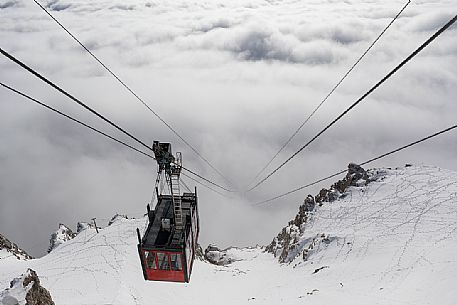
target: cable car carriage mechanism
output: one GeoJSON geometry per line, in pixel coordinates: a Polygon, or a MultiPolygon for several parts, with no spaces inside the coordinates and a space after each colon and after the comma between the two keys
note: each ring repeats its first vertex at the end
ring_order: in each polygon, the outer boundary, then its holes
{"type": "Polygon", "coordinates": [[[181,194],[180,187],[180,175],[182,167],[182,155],[178,152],[174,158],[171,149],[171,144],[153,141],[153,149],[158,166],[158,173],[156,181],[155,190],[157,197],[157,204],[153,210],[147,204],[148,226],[141,238],[140,229],[137,229],[138,241],[138,250],[145,280],[156,281],[189,282],[192,270],[199,233],[199,220],[197,204],[197,191],[181,194]],[[159,192],[159,185],[165,181],[169,189],[162,189],[163,194],[159,192]]]}

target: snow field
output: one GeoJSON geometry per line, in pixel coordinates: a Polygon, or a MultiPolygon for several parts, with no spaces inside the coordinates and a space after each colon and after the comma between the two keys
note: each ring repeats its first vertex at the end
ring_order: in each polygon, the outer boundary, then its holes
{"type": "Polygon", "coordinates": [[[94,229],[88,228],[47,255],[39,259],[24,261],[0,260],[0,287],[6,288],[11,280],[30,268],[34,269],[40,277],[43,286],[49,290],[56,304],[163,304],[186,304],[191,305],[222,304],[387,304],[391,305],[400,304],[455,304],[457,277],[457,174],[434,167],[420,166],[387,171],[384,178],[365,187],[354,187],[346,198],[330,203],[325,203],[314,212],[301,237],[304,247],[311,239],[325,234],[330,242],[318,242],[305,262],[302,258],[301,249],[297,249],[297,257],[289,264],[279,264],[271,254],[263,252],[263,248],[228,249],[227,254],[237,260],[229,266],[216,266],[196,259],[190,284],[144,281],[137,252],[136,228],[144,228],[145,219],[120,219],[97,234],[94,229]]]}

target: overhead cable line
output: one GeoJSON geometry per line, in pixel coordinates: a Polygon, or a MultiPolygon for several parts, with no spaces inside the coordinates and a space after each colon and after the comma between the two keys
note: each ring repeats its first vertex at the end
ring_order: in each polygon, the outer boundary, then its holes
{"type": "MultiPolygon", "coordinates": [[[[28,99],[29,100],[34,102],[45,108],[54,112],[93,131],[122,145],[126,147],[151,159],[155,159],[155,157],[136,148],[124,142],[113,137],[108,134],[93,127],[54,108],[41,102],[38,100],[10,86],[0,82],[0,85],[9,90],[28,99]]],[[[224,188],[194,172],[186,168],[187,171],[203,180],[204,180],[218,187],[223,189],[224,188]]],[[[210,187],[183,173],[187,177],[193,180],[212,191],[226,197],[226,196],[210,187]]]]}
{"type": "Polygon", "coordinates": [[[12,55],[5,51],[0,47],[0,53],[32,74],[67,97],[106,122],[132,139],[148,149],[152,151],[152,148],[116,124],[95,110],[63,89],[39,73],[34,70],[18,59],[12,55]]]}
{"type": "Polygon", "coordinates": [[[264,182],[274,174],[292,159],[298,155],[301,151],[307,147],[326,131],[350,111],[381,85],[414,57],[418,54],[428,45],[453,24],[457,19],[457,15],[456,15],[427,40],[405,59],[370,89],[362,96],[357,100],[348,108],[344,111],[336,118],[316,135],[298,150],[289,157],[282,163],[265,177],[247,191],[251,191],[256,188],[264,182]]]}
{"type": "MultiPolygon", "coordinates": [[[[114,123],[78,99],[64,90],[63,89],[46,78],[7,52],[0,47],[0,53],[2,54],[38,78],[52,87],[89,111],[106,122],[137,142],[148,149],[152,151],[152,148],[114,123]]],[[[185,169],[194,175],[226,191],[231,191],[215,183],[188,169],[185,169]]]]}
{"type": "Polygon", "coordinates": [[[235,192],[233,191],[228,189],[207,179],[206,178],[183,166],[182,165],[182,169],[199,178],[219,188],[228,192],[235,192]]]}
{"type": "Polygon", "coordinates": [[[157,118],[174,134],[187,146],[201,159],[212,169],[227,182],[232,186],[234,184],[226,177],[208,160],[192,145],[187,141],[168,123],[155,111],[137,94],[123,81],[107,66],[96,56],[77,38],[61,23],[44,7],[36,0],[32,0],[52,19],[69,35],[91,56],[108,72],[127,90],[157,118]]]}
{"type": "Polygon", "coordinates": [[[181,175],[182,175],[191,180],[195,182],[212,191],[222,196],[230,199],[229,197],[224,194],[205,184],[192,177],[191,176],[186,174],[182,172],[181,175]]]}
{"type": "Polygon", "coordinates": [[[118,143],[131,149],[150,158],[155,159],[153,156],[138,149],[122,141],[117,139],[110,135],[91,126],[60,111],[52,107],[41,102],[36,99],[5,84],[0,81],[0,85],[7,89],[32,101],[58,114],[79,124],[118,143]]]}
{"type": "Polygon", "coordinates": [[[267,163],[258,173],[252,180],[249,184],[251,185],[270,165],[276,158],[289,144],[292,140],[307,123],[320,108],[336,90],[346,78],[358,64],[372,48],[383,35],[398,18],[406,8],[410,4],[411,0],[408,0],[407,2],[397,14],[370,45],[343,76],[325,97],[309,115],[299,126],[281,147],[275,154],[267,163]]]}
{"type": "MultiPolygon", "coordinates": [[[[410,147],[428,140],[443,134],[457,128],[457,124],[447,128],[433,134],[425,137],[421,139],[393,150],[363,162],[358,165],[362,166],[368,164],[385,157],[403,150],[410,147]]],[[[267,200],[262,201],[255,204],[256,205],[260,205],[286,196],[301,190],[319,183],[349,171],[346,169],[336,173],[308,184],[304,185],[292,190],[267,200]]]]}
{"type": "Polygon", "coordinates": [[[192,191],[187,185],[182,178],[181,180],[180,178],[180,183],[188,192],[192,192],[192,191]]]}

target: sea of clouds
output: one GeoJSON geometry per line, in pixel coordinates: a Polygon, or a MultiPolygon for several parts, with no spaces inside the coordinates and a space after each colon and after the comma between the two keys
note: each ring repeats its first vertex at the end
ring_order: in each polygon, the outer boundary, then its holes
{"type": "MultiPolygon", "coordinates": [[[[258,172],[305,119],[406,3],[398,0],[308,1],[219,0],[171,1],[39,0],[43,5],[184,137],[231,180],[234,188],[244,190],[258,172]]],[[[156,170],[153,162],[47,111],[0,87],[0,231],[37,256],[43,253],[49,235],[61,221],[72,227],[78,221],[98,217],[101,223],[117,212],[140,216],[151,196],[156,170]]],[[[202,229],[201,242],[243,246],[268,243],[282,226],[292,217],[307,193],[315,193],[328,182],[264,206],[252,204],[345,168],[349,162],[360,162],[410,142],[456,123],[457,103],[457,31],[454,25],[326,133],[253,193],[231,194],[229,200],[199,186],[202,229]]],[[[102,68],[31,0],[0,0],[0,46],[146,142],[157,140],[172,142],[174,151],[183,151],[185,165],[222,184],[226,182],[209,168],[102,68]]],[[[413,1],[336,91],[273,163],[271,169],[289,156],[364,93],[457,13],[457,2],[451,1],[413,1]]],[[[0,80],[119,138],[129,140],[3,57],[0,61],[0,80]]],[[[457,143],[455,132],[377,162],[374,166],[399,167],[405,163],[424,163],[457,170],[457,143]]]]}

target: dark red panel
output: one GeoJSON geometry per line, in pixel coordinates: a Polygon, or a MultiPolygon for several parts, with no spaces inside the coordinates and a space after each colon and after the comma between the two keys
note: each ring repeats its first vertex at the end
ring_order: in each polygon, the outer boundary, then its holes
{"type": "Polygon", "coordinates": [[[143,259],[143,264],[145,271],[146,279],[152,281],[162,281],[181,282],[185,282],[185,278],[184,269],[182,263],[184,262],[182,253],[178,252],[158,251],[150,251],[144,250],[142,255],[143,259]],[[172,270],[171,265],[170,254],[180,254],[181,262],[181,266],[182,270],[172,270]],[[162,259],[165,254],[168,260],[167,264],[160,264],[159,260],[160,256],[162,259]],[[155,257],[155,264],[150,261],[148,263],[148,257],[155,257]],[[167,266],[168,270],[161,270],[159,266],[167,266]],[[153,254],[155,255],[150,256],[147,254],[153,254]]]}
{"type": "Polygon", "coordinates": [[[160,270],[146,269],[147,279],[147,280],[156,281],[164,281],[181,282],[185,282],[184,273],[184,271],[168,271],[160,270]]]}

